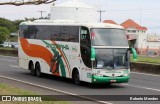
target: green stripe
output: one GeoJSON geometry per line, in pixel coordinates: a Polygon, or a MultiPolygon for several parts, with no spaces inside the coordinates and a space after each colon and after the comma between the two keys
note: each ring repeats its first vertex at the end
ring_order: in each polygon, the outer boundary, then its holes
{"type": "Polygon", "coordinates": [[[62,58],[60,58],[60,63],[61,73],[63,77],[66,77],[66,73],[63,61],[62,62],[62,58]]]}
{"type": "Polygon", "coordinates": [[[92,83],[111,83],[111,80],[116,80],[115,84],[116,83],[124,83],[129,81],[130,76],[118,77],[101,77],[93,75],[92,76],[92,83]]]}
{"type": "MultiPolygon", "coordinates": [[[[66,73],[63,61],[62,60],[62,56],[59,60],[60,64],[59,64],[61,71],[61,75],[64,77],[66,77],[66,73]]],[[[52,48],[50,43],[46,42],[47,41],[42,40],[48,47],[49,45],[49,47],[52,51],[54,53],[58,52],[56,49],[58,48],[54,49],[52,48]]]]}
{"type": "Polygon", "coordinates": [[[67,61],[67,63],[66,63],[69,67],[70,72],[71,70],[70,69],[70,65],[67,57],[63,50],[62,49],[63,54],[65,57],[67,61]]]}

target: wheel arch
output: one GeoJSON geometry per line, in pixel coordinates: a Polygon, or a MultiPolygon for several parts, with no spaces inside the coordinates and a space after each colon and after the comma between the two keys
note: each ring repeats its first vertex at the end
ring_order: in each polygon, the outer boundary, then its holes
{"type": "Polygon", "coordinates": [[[76,71],[76,69],[79,73],[80,81],[81,79],[81,72],[79,68],[78,67],[74,67],[72,70],[71,77],[73,78],[74,71],[76,71]]]}
{"type": "Polygon", "coordinates": [[[28,64],[28,70],[30,70],[30,66],[33,65],[34,68],[35,66],[33,60],[30,60],[28,64]]]}
{"type": "Polygon", "coordinates": [[[40,62],[37,60],[35,63],[35,67],[36,69],[36,65],[39,64],[41,66],[40,62]]]}

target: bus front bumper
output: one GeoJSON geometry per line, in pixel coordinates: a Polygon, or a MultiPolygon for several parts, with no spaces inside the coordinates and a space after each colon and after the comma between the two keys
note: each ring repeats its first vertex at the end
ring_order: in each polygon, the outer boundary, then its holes
{"type": "Polygon", "coordinates": [[[128,82],[130,77],[129,76],[115,77],[104,77],[92,75],[92,83],[124,83],[128,82]]]}

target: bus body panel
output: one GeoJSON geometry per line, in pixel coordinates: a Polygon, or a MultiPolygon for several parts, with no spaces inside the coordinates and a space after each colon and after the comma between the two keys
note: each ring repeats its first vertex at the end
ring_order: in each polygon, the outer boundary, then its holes
{"type": "MultiPolygon", "coordinates": [[[[40,65],[42,74],[43,73],[50,74],[68,78],[72,78],[72,74],[74,68],[78,69],[80,76],[80,80],[83,81],[93,83],[117,83],[128,82],[130,74],[130,69],[115,70],[111,72],[110,70],[96,69],[87,66],[82,58],[81,48],[80,41],[81,38],[80,33],[80,27],[79,30],[79,35],[78,33],[79,42],[71,42],[59,41],[44,39],[30,39],[22,37],[19,37],[19,66],[25,69],[29,69],[29,62],[32,61],[34,65],[34,69],[35,68],[37,61],[40,65]],[[99,75],[96,74],[99,73],[99,75]],[[57,58],[59,59],[54,59],[57,58]]],[[[49,23],[27,22],[22,22],[20,26],[20,31],[23,26],[51,26],[73,26],[71,27],[77,26],[81,27],[81,26],[89,28],[87,29],[96,28],[113,28],[124,29],[120,26],[107,24],[97,23],[96,24],[90,23],[87,24],[83,23],[78,24],[74,23],[49,23]]],[[[104,47],[102,46],[95,46],[96,48],[99,47],[104,47]]],[[[126,48],[126,46],[122,47],[118,47],[121,48],[126,48]]]]}

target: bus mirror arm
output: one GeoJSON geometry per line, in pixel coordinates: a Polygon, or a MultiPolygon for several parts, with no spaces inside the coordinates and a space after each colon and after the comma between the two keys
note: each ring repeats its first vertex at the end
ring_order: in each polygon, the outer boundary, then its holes
{"type": "Polygon", "coordinates": [[[95,61],[96,53],[95,54],[95,50],[92,46],[91,51],[91,61],[95,61]]]}
{"type": "Polygon", "coordinates": [[[133,54],[133,58],[136,62],[137,58],[137,53],[135,49],[136,48],[131,48],[133,47],[129,48],[129,50],[131,50],[133,54]]]}

